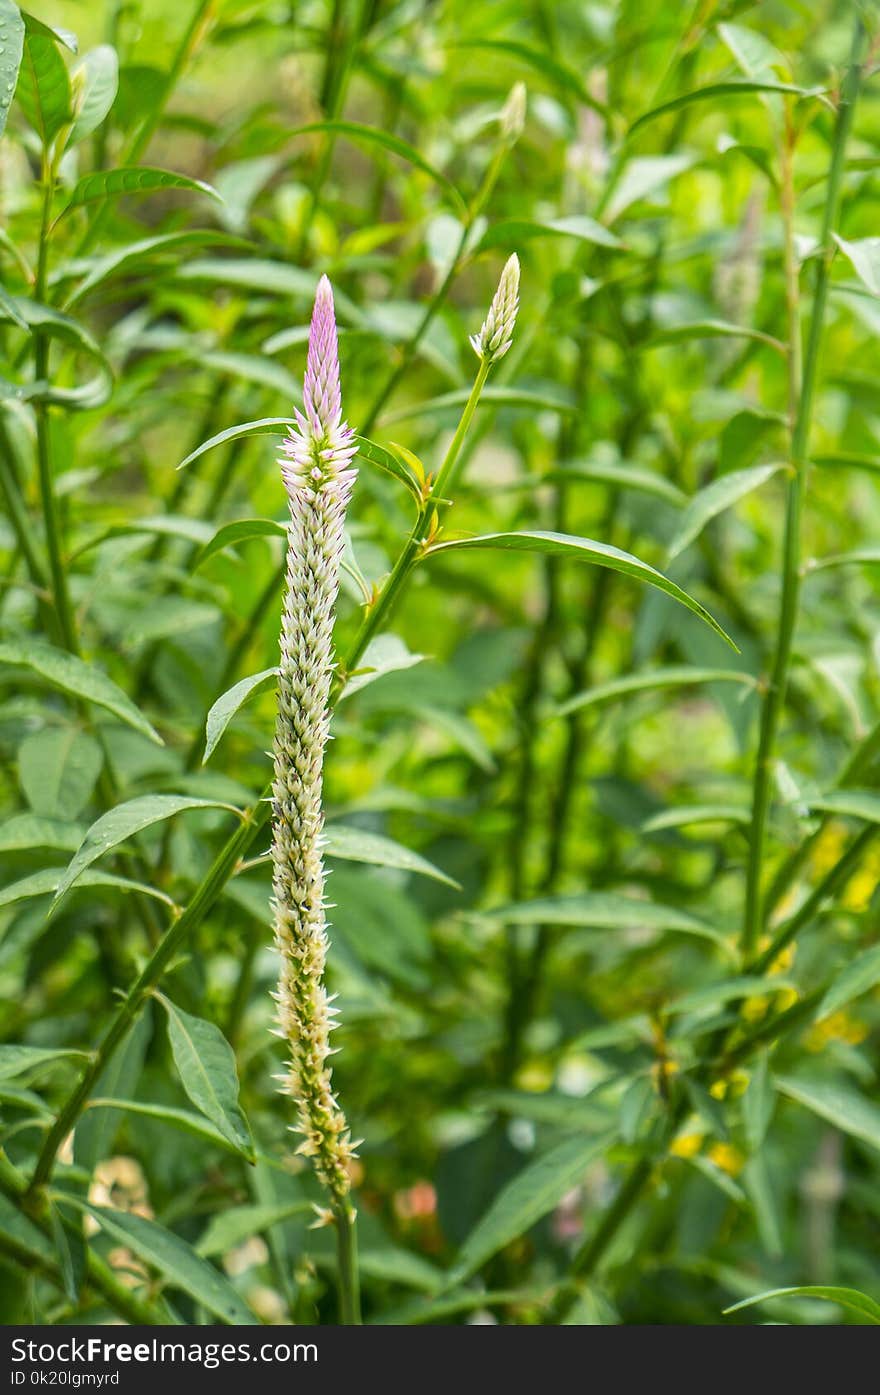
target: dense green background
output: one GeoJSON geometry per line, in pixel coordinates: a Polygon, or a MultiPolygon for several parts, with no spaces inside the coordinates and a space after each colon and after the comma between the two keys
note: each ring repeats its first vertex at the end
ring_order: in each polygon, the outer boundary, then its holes
{"type": "MultiPolygon", "coordinates": [[[[357,1187],[366,1319],[712,1323],[741,1298],[782,1285],[839,1283],[879,1295],[877,855],[867,838],[768,985],[745,980],[739,948],[759,708],[776,639],[791,412],[787,372],[792,334],[784,273],[786,129],[804,326],[809,326],[837,107],[856,11],[849,3],[44,3],[39,18],[77,32],[79,57],[34,25],[0,154],[0,1320],[44,1322],[111,1313],[106,1291],[86,1275],[79,1233],[83,1204],[114,1207],[111,1220],[88,1218],[88,1247],[126,1272],[141,1295],[194,1323],[236,1299],[264,1321],[336,1320],[332,1243],[300,1205],[318,1191],[290,1150],[289,1111],[274,1083],[282,1049],[271,1033],[275,969],[265,861],[242,868],[177,955],[161,986],[178,1009],[223,1031],[234,1050],[255,1165],[217,1030],[187,1024],[221,1102],[200,1095],[167,1009],[152,1000],[97,1089],[127,1110],[89,1109],[62,1156],[50,1209],[27,1218],[14,1199],[81,1062],[173,912],[127,887],[84,884],[49,918],[52,891],[89,825],[114,805],[146,795],[176,794],[250,807],[270,773],[273,696],[268,684],[236,714],[203,768],[205,717],[217,697],[277,661],[282,542],[278,529],[199,555],[223,524],[285,518],[276,438],[242,435],[175,466],[236,423],[288,416],[299,399],[307,323],[318,272],[336,288],[346,418],[368,438],[400,443],[437,469],[477,367],[467,337],[479,328],[505,257],[522,259],[521,310],[514,348],[492,374],[443,536],[544,527],[610,542],[668,573],[711,610],[740,653],[657,590],[580,561],[489,551],[441,555],[420,565],[390,629],[418,662],[366,684],[342,703],[327,766],[327,817],[396,847],[331,858],[332,983],[341,1009],[335,1079],[355,1135],[363,1138],[357,1187]],[[100,43],[117,49],[119,90],[107,117],[77,140],[59,164],[51,222],[82,175],[147,164],[211,184],[223,202],[193,187],[93,200],[52,225],[41,298],[69,319],[49,321],[31,303],[40,299],[41,131],[65,126],[65,77],[100,43]],[[161,734],[164,746],[73,691],[34,643],[80,650],[161,734]],[[514,83],[528,87],[528,118],[515,144],[499,123],[514,83]],[[598,1235],[572,1308],[561,1290],[573,1254],[598,1235]],[[675,672],[664,687],[648,685],[656,668],[726,670],[729,682],[675,672]],[[548,1157],[473,1233],[512,1176],[548,1157]],[[176,1236],[157,1259],[155,1234],[130,1221],[133,1212],[176,1236]],[[211,1264],[227,1275],[218,1309],[205,1299],[211,1264]],[[52,536],[71,614],[59,625],[52,536]],[[613,1209],[624,1177],[640,1180],[631,1208],[613,1209]],[[374,862],[428,859],[428,875],[374,862]],[[636,674],[647,681],[628,692],[604,686],[636,674]],[[556,709],[577,693],[593,696],[567,716],[556,709]],[[292,135],[329,118],[356,124],[292,135]]],[[[776,913],[787,916],[878,816],[872,746],[860,745],[878,718],[880,116],[872,51],[842,172],[842,194],[811,433],[801,560],[805,571],[787,700],[773,762],[765,880],[811,838],[776,913]],[[859,795],[819,808],[855,752],[859,795]]],[[[184,908],[236,823],[228,810],[196,808],[155,824],[93,867],[158,889],[184,908]]],[[[381,584],[415,516],[406,488],[362,458],[340,607],[339,649],[356,633],[364,587],[381,584]]],[[[876,1315],[810,1300],[777,1300],[726,1321],[876,1320],[876,1315]]],[[[112,96],[112,59],[103,50],[86,91],[112,96]]]]}

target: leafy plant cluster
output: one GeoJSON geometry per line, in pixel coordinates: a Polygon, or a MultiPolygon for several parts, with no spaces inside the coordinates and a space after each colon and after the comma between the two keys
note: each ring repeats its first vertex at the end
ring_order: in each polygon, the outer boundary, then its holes
{"type": "Polygon", "coordinates": [[[0,1262],[0,1321],[338,1322],[333,1227],[312,1225],[322,1195],[292,1136],[274,1024],[269,779],[288,515],[276,455],[301,401],[309,313],[321,272],[335,287],[346,418],[358,434],[357,477],[345,544],[325,789],[331,985],[340,1012],[333,1077],[360,1148],[352,1169],[366,1322],[641,1323],[880,1321],[877,1062],[880,701],[876,591],[880,392],[872,367],[879,324],[877,26],[874,5],[610,0],[588,3],[202,0],[99,6],[56,0],[33,15],[0,0],[0,1262]],[[470,349],[510,253],[523,267],[513,347],[488,373],[470,349]]]}

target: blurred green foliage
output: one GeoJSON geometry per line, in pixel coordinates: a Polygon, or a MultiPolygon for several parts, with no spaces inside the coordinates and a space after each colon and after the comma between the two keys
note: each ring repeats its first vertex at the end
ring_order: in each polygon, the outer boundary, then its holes
{"type": "MultiPolygon", "coordinates": [[[[211,541],[226,524],[286,517],[275,439],[299,400],[309,309],[319,271],[334,281],[347,420],[386,451],[395,442],[436,471],[474,377],[471,347],[507,254],[523,262],[516,342],[485,390],[442,537],[544,528],[632,551],[697,597],[738,644],[737,655],[685,608],[625,575],[564,557],[464,549],[420,562],[385,643],[388,671],[353,685],[336,712],[327,769],[333,985],[341,1011],[335,1080],[362,1149],[356,1184],[366,1320],[702,1324],[763,1289],[838,1284],[880,1295],[878,1175],[877,779],[880,396],[876,368],[880,132],[873,7],[864,5],[863,87],[845,150],[838,111],[857,10],[850,4],[724,3],[367,0],[48,3],[22,32],[12,0],[0,0],[1,64],[25,53],[0,150],[0,805],[0,1321],[132,1315],[114,1284],[182,1320],[336,1321],[331,1236],[309,1227],[317,1191],[288,1134],[288,1107],[278,1094],[266,830],[199,903],[214,860],[269,779],[272,675],[228,708],[208,764],[202,764],[207,714],[233,685],[276,665],[284,530],[256,524],[211,541]],[[759,863],[772,937],[806,904],[794,943],[770,963],[740,950],[759,715],[779,634],[783,526],[799,397],[797,306],[808,333],[821,266],[831,278],[813,406],[791,671],[769,769],[771,805],[759,863]],[[19,1194],[100,1033],[167,926],[194,901],[203,908],[148,1001],[91,1095],[127,1105],[86,1107],[45,1193],[19,1194]],[[130,800],[172,796],[108,852],[56,908],[51,896],[92,823],[130,800]],[[515,83],[527,85],[526,126],[515,141],[501,125],[515,83]],[[842,197],[830,244],[820,242],[835,149],[842,197]],[[199,447],[242,423],[270,420],[270,428],[199,447]],[[211,1064],[208,1094],[193,1080],[191,1052],[211,1064]]],[[[415,517],[407,488],[361,457],[337,634],[343,656],[415,517]]],[[[746,1308],[730,1321],[877,1320],[833,1291],[746,1308]]]]}

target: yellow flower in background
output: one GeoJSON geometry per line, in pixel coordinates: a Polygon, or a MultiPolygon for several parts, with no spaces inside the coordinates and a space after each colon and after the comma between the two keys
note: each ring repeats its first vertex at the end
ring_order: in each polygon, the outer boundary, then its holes
{"type": "Polygon", "coordinates": [[[840,823],[832,821],[823,831],[815,843],[810,858],[811,868],[816,877],[824,876],[836,866],[844,852],[846,843],[846,834],[844,826],[840,823]]]}
{"type": "Polygon", "coordinates": [[[844,1010],[840,1010],[813,1025],[804,1038],[804,1043],[807,1049],[813,1052],[822,1051],[830,1042],[837,1041],[854,1046],[859,1044],[868,1036],[869,1028],[866,1023],[844,1010]]]}
{"type": "Polygon", "coordinates": [[[719,1169],[732,1176],[736,1176],[741,1170],[745,1161],[744,1155],[734,1145],[724,1142],[717,1142],[709,1148],[706,1155],[709,1161],[715,1164],[719,1169]]]}
{"type": "Polygon", "coordinates": [[[684,1159],[688,1159],[695,1156],[700,1152],[705,1135],[698,1131],[690,1131],[679,1134],[670,1146],[670,1155],[684,1159]]]}

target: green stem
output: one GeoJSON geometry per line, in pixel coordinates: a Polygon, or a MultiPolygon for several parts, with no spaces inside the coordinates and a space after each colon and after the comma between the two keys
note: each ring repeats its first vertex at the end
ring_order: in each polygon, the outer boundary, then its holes
{"type": "MultiPolygon", "coordinates": [[[[60,540],[60,528],[52,465],[48,402],[41,396],[34,404],[41,503],[50,576],[58,629],[65,645],[71,653],[78,654],[79,648],[71,606],[60,540]]],[[[51,212],[56,169],[45,151],[42,166],[43,191],[38,259],[34,293],[37,303],[45,302],[48,270],[51,212]]],[[[34,328],[34,375],[38,382],[48,380],[49,354],[49,339],[42,330],[34,328]]]]}
{"type": "Polygon", "coordinates": [[[334,1213],[337,1241],[338,1274],[341,1320],[344,1325],[361,1325],[361,1318],[355,1213],[351,1207],[335,1206],[334,1213]]]}
{"type": "MultiPolygon", "coordinates": [[[[801,522],[806,492],[809,440],[827,302],[830,266],[834,251],[833,233],[839,212],[846,146],[860,83],[864,30],[860,19],[856,19],[850,67],[841,90],[823,219],[808,341],[791,438],[791,462],[795,471],[788,487],[784,533],[782,589],[775,652],[762,710],[758,749],[753,786],[751,829],[741,946],[744,959],[752,958],[764,920],[761,889],[766,829],[772,791],[772,777],[778,731],[785,700],[800,593],[801,522]]],[[[797,347],[790,344],[790,354],[797,354],[797,347]]]]}

